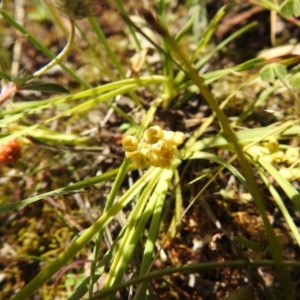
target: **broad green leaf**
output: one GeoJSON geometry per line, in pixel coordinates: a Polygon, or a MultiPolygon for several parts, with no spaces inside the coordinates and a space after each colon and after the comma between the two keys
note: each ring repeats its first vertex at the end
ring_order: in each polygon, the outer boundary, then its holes
{"type": "Polygon", "coordinates": [[[298,0],[294,0],[294,5],[293,9],[294,13],[294,16],[299,17],[300,15],[300,1],[298,0]]]}
{"type": "Polygon", "coordinates": [[[69,93],[69,91],[65,88],[64,87],[54,83],[34,82],[36,83],[33,83],[27,84],[22,87],[22,90],[30,90],[47,92],[56,93],[69,93]]]}
{"type": "Polygon", "coordinates": [[[290,82],[289,80],[291,86],[295,89],[300,89],[300,73],[298,73],[294,75],[290,78],[290,82]]]}
{"type": "Polygon", "coordinates": [[[274,82],[276,78],[276,77],[282,79],[286,77],[287,73],[286,67],[284,65],[277,63],[273,63],[262,68],[260,72],[260,76],[263,81],[269,81],[274,82]]]}
{"type": "Polygon", "coordinates": [[[280,13],[285,17],[289,17],[293,16],[293,15],[297,17],[300,16],[300,0],[288,0],[283,2],[280,8],[280,13]]]}
{"type": "Polygon", "coordinates": [[[273,68],[269,65],[268,65],[264,67],[263,67],[260,72],[260,76],[263,81],[273,81],[275,80],[275,76],[273,68]]]}
{"type": "Polygon", "coordinates": [[[293,9],[294,3],[293,5],[294,0],[288,0],[284,2],[283,2],[280,8],[280,13],[285,17],[291,17],[293,14],[293,9]]]}
{"type": "Polygon", "coordinates": [[[282,79],[286,77],[287,75],[287,70],[285,66],[281,64],[277,63],[276,63],[272,65],[274,69],[275,74],[278,78],[282,79]]]}

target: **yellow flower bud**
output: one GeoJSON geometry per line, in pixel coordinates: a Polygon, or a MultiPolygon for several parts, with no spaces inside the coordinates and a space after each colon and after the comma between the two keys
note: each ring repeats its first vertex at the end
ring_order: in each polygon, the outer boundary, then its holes
{"type": "Polygon", "coordinates": [[[280,169],[279,172],[283,177],[289,181],[298,180],[299,180],[300,176],[300,169],[298,168],[284,168],[284,167],[280,169]]]}
{"type": "Polygon", "coordinates": [[[164,133],[162,129],[161,130],[160,126],[156,125],[151,127],[151,128],[155,129],[157,132],[157,137],[159,137],[159,139],[162,139],[164,135],[164,133]]]}
{"type": "Polygon", "coordinates": [[[168,141],[173,140],[174,136],[175,136],[175,132],[171,131],[164,131],[164,139],[168,141]]]}
{"type": "Polygon", "coordinates": [[[266,147],[270,152],[274,152],[278,150],[279,143],[278,142],[274,137],[273,137],[268,140],[270,141],[268,141],[264,143],[263,142],[264,147],[266,147]]]}
{"type": "Polygon", "coordinates": [[[136,154],[136,155],[132,157],[132,163],[138,168],[145,168],[147,165],[146,157],[143,155],[139,153],[136,154]]]}
{"type": "Polygon", "coordinates": [[[300,149],[292,147],[294,148],[289,148],[286,150],[285,157],[288,164],[292,164],[297,162],[299,159],[299,150],[300,149]]]}
{"type": "Polygon", "coordinates": [[[180,145],[184,142],[185,138],[185,137],[184,133],[177,131],[176,130],[173,140],[176,146],[180,145]]]}
{"type": "Polygon", "coordinates": [[[146,156],[147,162],[151,165],[157,165],[157,164],[159,161],[159,155],[158,155],[155,153],[151,151],[152,152],[149,152],[146,156]]]}
{"type": "Polygon", "coordinates": [[[281,163],[285,161],[285,155],[283,151],[279,151],[275,152],[271,154],[273,158],[273,162],[277,163],[281,163]]]}
{"type": "Polygon", "coordinates": [[[123,149],[127,152],[133,152],[137,150],[138,148],[138,140],[133,136],[125,136],[122,141],[123,149]]]}
{"type": "Polygon", "coordinates": [[[127,158],[131,158],[139,153],[138,151],[131,152],[127,152],[126,150],[125,154],[127,158]]]}
{"type": "Polygon", "coordinates": [[[162,157],[164,157],[164,159],[168,159],[174,157],[175,154],[177,150],[176,146],[172,145],[174,144],[168,141],[164,141],[161,146],[161,150],[160,152],[162,157]]]}
{"type": "Polygon", "coordinates": [[[165,168],[169,168],[171,165],[172,159],[170,158],[166,158],[168,159],[162,159],[160,162],[160,166],[158,167],[165,168]]]}
{"type": "Polygon", "coordinates": [[[158,126],[152,126],[144,131],[143,137],[146,142],[150,144],[154,144],[156,143],[162,138],[163,134],[162,129],[158,126]]]}

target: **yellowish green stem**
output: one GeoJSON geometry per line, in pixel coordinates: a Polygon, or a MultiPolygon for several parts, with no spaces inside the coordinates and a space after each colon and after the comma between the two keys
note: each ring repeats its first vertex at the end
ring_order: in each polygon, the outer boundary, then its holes
{"type": "Polygon", "coordinates": [[[72,45],[74,39],[75,33],[75,24],[74,20],[70,19],[71,28],[69,38],[67,43],[65,47],[60,53],[60,54],[51,61],[45,66],[41,69],[37,71],[33,74],[33,78],[36,78],[41,76],[44,74],[54,66],[57,64],[66,56],[70,49],[72,45]]]}

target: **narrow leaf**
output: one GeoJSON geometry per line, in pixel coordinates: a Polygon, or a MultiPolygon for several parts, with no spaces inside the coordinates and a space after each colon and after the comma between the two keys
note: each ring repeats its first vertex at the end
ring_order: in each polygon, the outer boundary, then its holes
{"type": "Polygon", "coordinates": [[[47,92],[54,93],[69,93],[69,91],[67,89],[60,85],[53,83],[36,82],[34,83],[27,84],[22,87],[22,90],[30,90],[47,92]]]}
{"type": "Polygon", "coordinates": [[[240,236],[235,236],[234,239],[237,242],[241,245],[242,245],[248,248],[257,253],[261,252],[262,250],[260,245],[256,243],[249,240],[243,236],[239,235],[240,236]]]}
{"type": "Polygon", "coordinates": [[[9,81],[11,81],[11,79],[9,75],[5,74],[5,73],[0,71],[0,78],[5,79],[9,81]]]}

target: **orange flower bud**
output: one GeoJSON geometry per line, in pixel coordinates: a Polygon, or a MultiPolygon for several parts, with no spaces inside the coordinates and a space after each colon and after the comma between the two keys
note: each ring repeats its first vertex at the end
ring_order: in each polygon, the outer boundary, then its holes
{"type": "Polygon", "coordinates": [[[19,142],[15,139],[14,139],[2,145],[0,145],[0,163],[4,164],[6,165],[14,162],[20,158],[21,156],[21,148],[19,142]]]}

